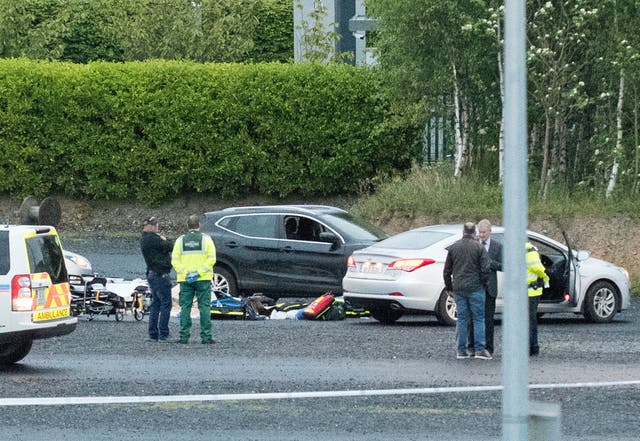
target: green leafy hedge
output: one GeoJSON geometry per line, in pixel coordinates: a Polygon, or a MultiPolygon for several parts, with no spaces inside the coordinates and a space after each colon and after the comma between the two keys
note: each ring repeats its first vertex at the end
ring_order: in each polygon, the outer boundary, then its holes
{"type": "Polygon", "coordinates": [[[380,92],[376,71],[343,65],[287,64],[200,64],[188,62],[92,63],[85,65],[0,59],[0,147],[3,153],[0,163],[0,191],[18,196],[52,194],[103,199],[132,199],[153,203],[189,192],[218,194],[223,197],[241,196],[256,192],[284,197],[291,194],[318,196],[355,191],[360,182],[382,172],[407,167],[414,157],[418,128],[405,117],[391,114],[389,103],[380,92]]]}

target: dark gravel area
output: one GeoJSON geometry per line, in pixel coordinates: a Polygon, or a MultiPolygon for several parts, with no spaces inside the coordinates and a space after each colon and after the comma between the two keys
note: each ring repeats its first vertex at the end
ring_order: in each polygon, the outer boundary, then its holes
{"type": "MultiPolygon", "coordinates": [[[[392,326],[383,326],[371,319],[349,319],[338,322],[322,322],[279,320],[253,321],[214,321],[213,330],[218,343],[209,347],[198,344],[196,325],[189,345],[145,343],[146,321],[136,323],[129,314],[122,323],[106,317],[88,321],[81,316],[77,331],[68,336],[35,342],[33,351],[21,364],[0,372],[2,397],[107,396],[132,396],[194,394],[229,394],[500,385],[503,367],[501,350],[492,361],[453,359],[454,328],[440,327],[432,317],[409,317],[392,326]]],[[[53,428],[67,440],[91,439],[132,439],[330,440],[397,440],[451,439],[468,440],[501,439],[501,395],[500,391],[385,396],[201,402],[3,408],[0,414],[0,439],[63,439],[44,437],[53,428]]],[[[530,360],[530,382],[540,384],[640,380],[639,309],[635,304],[609,325],[592,325],[570,315],[540,320],[541,356],[530,360]]],[[[640,409],[639,386],[597,388],[552,388],[531,391],[531,399],[561,404],[563,439],[636,439],[637,416],[640,409]]],[[[171,333],[177,335],[178,322],[171,320],[171,333]]],[[[501,338],[502,326],[497,326],[497,339],[501,338]]]]}

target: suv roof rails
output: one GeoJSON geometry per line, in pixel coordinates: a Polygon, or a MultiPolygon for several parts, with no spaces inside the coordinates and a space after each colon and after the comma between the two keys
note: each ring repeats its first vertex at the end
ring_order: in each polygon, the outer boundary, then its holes
{"type": "Polygon", "coordinates": [[[308,213],[314,213],[320,211],[332,211],[347,212],[344,210],[337,207],[325,205],[315,205],[311,204],[307,205],[301,204],[288,204],[286,205],[275,205],[253,206],[229,207],[221,210],[225,212],[244,211],[280,210],[286,209],[293,210],[297,210],[308,213]]]}

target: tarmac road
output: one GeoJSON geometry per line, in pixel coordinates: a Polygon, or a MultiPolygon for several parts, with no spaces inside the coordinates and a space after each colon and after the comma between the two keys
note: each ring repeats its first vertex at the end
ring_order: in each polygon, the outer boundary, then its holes
{"type": "Polygon", "coordinates": [[[62,235],[62,244],[64,249],[75,252],[84,256],[91,262],[94,272],[102,276],[113,277],[121,277],[126,279],[145,278],[146,267],[140,249],[139,236],[133,237],[96,238],[84,236],[66,236],[62,235]]]}
{"type": "MultiPolygon", "coordinates": [[[[454,329],[440,326],[431,318],[409,318],[394,326],[383,326],[370,319],[349,319],[339,322],[284,321],[214,321],[214,331],[218,344],[202,347],[193,336],[189,346],[172,343],[144,343],[146,322],[135,322],[129,314],[122,323],[106,317],[90,321],[81,317],[77,331],[68,336],[36,342],[31,354],[21,363],[0,372],[0,440],[118,440],[123,439],[164,440],[348,440],[501,439],[501,394],[500,390],[427,393],[420,394],[259,399],[234,394],[251,394],[466,387],[500,386],[502,367],[500,353],[492,360],[453,360],[454,329]],[[156,402],[46,405],[54,397],[105,397],[122,397],[132,400],[142,397],[173,396],[156,402]],[[177,402],[176,395],[206,395],[233,394],[222,401],[209,396],[202,400],[177,402]],[[5,406],[7,398],[30,397],[42,400],[23,406],[5,406]]],[[[543,319],[540,328],[542,356],[531,360],[530,381],[534,384],[554,384],[640,380],[639,309],[635,306],[609,325],[590,325],[576,318],[543,319]]],[[[561,404],[563,439],[602,440],[637,439],[640,398],[638,385],[614,387],[553,387],[531,391],[531,399],[561,404]]],[[[175,337],[179,325],[172,319],[171,330],[175,337]]]]}
{"type": "MultiPolygon", "coordinates": [[[[212,440],[501,440],[501,391],[502,361],[499,343],[496,360],[454,360],[454,328],[440,327],[432,317],[403,318],[396,326],[383,326],[371,319],[348,319],[337,323],[281,320],[249,321],[215,321],[213,327],[217,345],[198,345],[196,324],[190,345],[145,343],[146,321],[136,323],[129,313],[121,323],[106,317],[89,321],[81,316],[76,332],[60,338],[37,341],[28,357],[16,366],[0,370],[0,440],[212,440]],[[51,404],[55,397],[97,397],[95,404],[51,404]],[[376,390],[420,389],[419,393],[380,395],[376,390]],[[367,396],[346,396],[337,391],[373,391],[367,396]],[[289,395],[285,398],[263,394],[309,392],[310,397],[289,395]],[[34,398],[23,405],[7,405],[15,397],[34,398]],[[120,397],[116,403],[99,397],[120,397]],[[325,398],[314,392],[330,394],[325,398]]],[[[540,320],[541,355],[530,362],[530,384],[551,386],[530,391],[530,399],[561,404],[563,440],[636,440],[640,407],[640,310],[634,301],[631,309],[620,314],[612,324],[594,325],[570,314],[540,320]],[[598,387],[597,382],[630,381],[631,385],[598,387]],[[590,387],[567,387],[576,383],[590,383],[590,387]]],[[[97,271],[115,277],[103,262],[125,264],[134,273],[133,260],[139,257],[136,244],[120,254],[115,248],[100,257],[78,247],[65,247],[89,257],[97,271]]],[[[171,333],[177,337],[178,322],[171,320],[171,333]]],[[[498,325],[496,338],[500,341],[502,328],[498,325]]]]}

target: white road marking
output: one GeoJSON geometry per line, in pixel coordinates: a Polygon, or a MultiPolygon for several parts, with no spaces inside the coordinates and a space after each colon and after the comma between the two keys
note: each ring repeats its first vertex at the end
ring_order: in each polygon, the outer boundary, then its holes
{"type": "MultiPolygon", "coordinates": [[[[46,406],[69,405],[104,404],[129,404],[152,403],[181,402],[236,401],[247,400],[265,400],[309,398],[361,397],[366,396],[437,394],[450,393],[499,391],[504,388],[501,384],[493,386],[440,387],[428,388],[398,389],[366,390],[320,391],[298,392],[266,393],[234,394],[184,395],[132,396],[92,396],[80,397],[4,398],[0,399],[0,406],[46,406]]],[[[542,384],[530,384],[529,389],[594,388],[640,386],[640,380],[632,380],[628,381],[594,382],[542,384]]]]}

